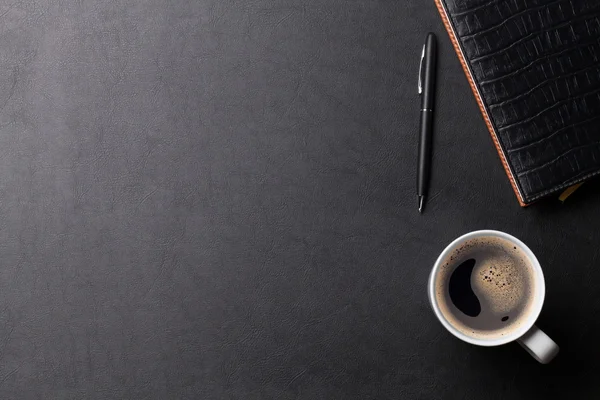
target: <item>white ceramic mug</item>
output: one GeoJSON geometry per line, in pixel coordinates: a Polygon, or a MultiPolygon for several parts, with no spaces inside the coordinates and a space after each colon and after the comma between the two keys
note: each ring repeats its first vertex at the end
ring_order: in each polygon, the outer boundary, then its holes
{"type": "Polygon", "coordinates": [[[455,336],[466,342],[481,346],[497,346],[516,341],[537,360],[542,363],[548,363],[558,354],[559,348],[557,344],[534,324],[540,313],[545,299],[545,283],[541,266],[532,251],[520,240],[506,233],[490,230],[481,230],[468,233],[453,241],[441,254],[436,261],[430,274],[428,285],[428,295],[433,311],[444,327],[455,336]],[[438,273],[445,259],[454,251],[466,242],[476,238],[492,236],[507,240],[520,249],[528,258],[529,265],[533,268],[536,290],[536,294],[533,300],[532,310],[527,318],[513,331],[501,338],[487,339],[472,337],[461,332],[445,319],[437,303],[435,290],[438,273]]]}

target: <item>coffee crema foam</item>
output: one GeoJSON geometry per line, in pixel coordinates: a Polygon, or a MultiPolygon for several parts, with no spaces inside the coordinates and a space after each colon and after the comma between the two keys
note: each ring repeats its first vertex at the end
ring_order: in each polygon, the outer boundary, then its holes
{"type": "Polygon", "coordinates": [[[457,248],[443,261],[435,279],[436,301],[443,316],[452,326],[467,336],[483,339],[498,339],[513,332],[528,320],[533,308],[536,291],[534,285],[536,273],[525,253],[511,242],[505,239],[491,236],[471,239],[457,248]],[[470,281],[464,283],[471,288],[461,287],[458,295],[458,289],[454,288],[454,297],[451,296],[450,280],[456,286],[457,277],[452,278],[459,267],[467,270],[466,275],[464,271],[460,271],[461,276],[465,276],[470,281]],[[476,316],[457,307],[457,296],[461,307],[466,302],[479,302],[480,311],[476,316]],[[470,295],[464,291],[470,291],[470,295]]]}

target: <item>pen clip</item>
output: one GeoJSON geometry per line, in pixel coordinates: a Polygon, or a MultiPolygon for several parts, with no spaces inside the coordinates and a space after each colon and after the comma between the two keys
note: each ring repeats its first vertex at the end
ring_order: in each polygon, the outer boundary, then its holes
{"type": "Polygon", "coordinates": [[[422,92],[422,69],[425,52],[425,45],[423,45],[422,53],[421,54],[419,70],[418,83],[418,94],[421,94],[422,92]]]}

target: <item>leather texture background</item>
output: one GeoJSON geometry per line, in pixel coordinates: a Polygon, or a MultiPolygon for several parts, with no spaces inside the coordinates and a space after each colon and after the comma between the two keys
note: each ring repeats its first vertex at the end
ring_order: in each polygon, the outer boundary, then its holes
{"type": "Polygon", "coordinates": [[[551,394],[589,399],[598,395],[597,363],[599,322],[600,192],[596,181],[585,185],[564,205],[550,199],[523,211],[517,203],[433,1],[261,0],[140,0],[12,0],[0,2],[0,399],[531,399],[551,394]],[[428,271],[443,248],[458,235],[483,227],[504,230],[522,239],[537,253],[546,275],[547,297],[538,325],[559,343],[563,351],[550,366],[540,365],[514,343],[500,348],[479,348],[460,342],[444,330],[430,310],[426,295],[428,271]],[[417,213],[415,178],[419,101],[416,91],[419,56],[425,35],[431,29],[439,38],[439,76],[431,193],[423,216],[417,213]]]}
{"type": "Polygon", "coordinates": [[[587,0],[539,0],[523,2],[478,0],[444,0],[445,8],[477,86],[501,147],[519,187],[524,202],[529,203],[600,173],[600,144],[598,130],[600,110],[600,2],[587,0]]]}

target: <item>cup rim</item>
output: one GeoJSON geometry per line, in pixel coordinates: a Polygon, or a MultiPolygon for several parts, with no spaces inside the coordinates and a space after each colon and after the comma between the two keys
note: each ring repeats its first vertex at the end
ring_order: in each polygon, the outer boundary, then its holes
{"type": "Polygon", "coordinates": [[[444,249],[435,262],[430,274],[428,284],[428,293],[431,306],[438,319],[447,330],[455,336],[464,341],[475,345],[484,346],[499,346],[516,340],[529,331],[536,321],[541,311],[545,297],[545,282],[543,272],[539,263],[533,252],[519,239],[507,233],[494,230],[478,230],[464,234],[453,241],[444,249]],[[441,312],[435,294],[435,285],[437,273],[441,267],[442,263],[447,257],[453,251],[460,245],[468,240],[486,236],[498,237],[509,241],[520,248],[527,256],[535,272],[536,278],[536,296],[534,300],[534,308],[525,322],[511,334],[499,338],[491,339],[478,338],[472,337],[461,332],[449,323],[441,312]]]}

